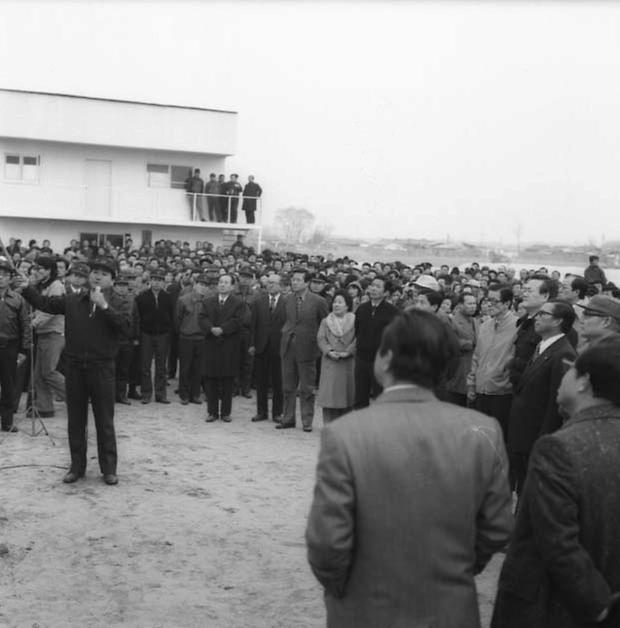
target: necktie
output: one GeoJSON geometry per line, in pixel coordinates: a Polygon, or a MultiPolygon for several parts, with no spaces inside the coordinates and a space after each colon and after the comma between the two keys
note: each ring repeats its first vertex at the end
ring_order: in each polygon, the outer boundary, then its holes
{"type": "Polygon", "coordinates": [[[532,361],[534,362],[539,357],[541,352],[540,349],[540,342],[536,347],[536,348],[533,355],[532,361]]]}
{"type": "Polygon", "coordinates": [[[274,313],[273,312],[275,308],[275,298],[276,297],[272,296],[270,298],[270,313],[274,313]]]}
{"type": "Polygon", "coordinates": [[[302,302],[303,300],[301,296],[298,296],[296,300],[296,311],[297,319],[299,319],[300,318],[302,302]]]}

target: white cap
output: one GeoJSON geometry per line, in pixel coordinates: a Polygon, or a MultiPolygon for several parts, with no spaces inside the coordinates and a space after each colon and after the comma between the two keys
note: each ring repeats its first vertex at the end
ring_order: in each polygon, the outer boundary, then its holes
{"type": "Polygon", "coordinates": [[[413,283],[416,287],[431,290],[437,292],[441,291],[439,285],[436,279],[430,275],[424,274],[416,278],[413,283]]]}

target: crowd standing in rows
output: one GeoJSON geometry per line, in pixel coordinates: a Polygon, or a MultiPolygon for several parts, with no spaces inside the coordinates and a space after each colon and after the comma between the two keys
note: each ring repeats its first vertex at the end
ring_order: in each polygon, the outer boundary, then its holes
{"type": "MultiPolygon", "coordinates": [[[[315,496],[307,531],[310,563],[328,593],[328,611],[345,626],[383,625],[368,601],[373,579],[350,570],[355,536],[363,543],[364,529],[353,534],[354,502],[364,498],[359,477],[376,490],[368,495],[371,504],[386,477],[400,487],[405,462],[420,445],[407,440],[410,410],[424,433],[424,416],[411,411],[411,403],[423,403],[440,417],[435,428],[453,465],[443,466],[448,478],[470,479],[464,504],[449,481],[444,497],[467,510],[476,502],[472,520],[478,528],[477,555],[463,558],[463,595],[454,602],[464,608],[461,626],[477,625],[470,595],[474,574],[510,539],[511,492],[518,494],[517,537],[510,545],[500,581],[493,625],[525,625],[524,616],[541,626],[606,624],[615,613],[620,577],[618,499],[610,501],[619,473],[590,495],[591,518],[584,522],[575,511],[586,481],[595,484],[610,461],[608,450],[596,448],[597,431],[584,421],[600,420],[617,455],[619,399],[611,382],[620,370],[620,303],[617,287],[607,281],[594,255],[582,277],[545,269],[493,269],[475,262],[463,269],[398,263],[360,263],[345,257],[252,251],[240,239],[228,250],[204,244],[193,251],[187,242],[159,241],[153,246],[113,248],[74,241],[57,257],[48,244],[10,242],[0,263],[0,347],[2,429],[10,432],[23,384],[19,379],[18,354],[29,356],[34,328],[36,341],[34,400],[39,416],[51,416],[54,397],[66,400],[71,466],[63,481],[75,482],[86,473],[86,425],[89,399],[96,423],[100,469],[107,484],[117,484],[114,403],[170,403],[169,382],[179,372],[177,393],[181,404],[207,402],[206,422],[233,420],[235,392],[249,398],[256,386],[256,422],[269,420],[268,396],[272,397],[271,418],[279,430],[295,429],[298,398],[303,431],[313,430],[315,395],[323,410],[324,425],[315,496]],[[369,451],[389,467],[373,479],[363,469],[369,451]],[[376,417],[387,400],[384,413],[393,414],[395,429],[385,438],[376,417]],[[445,437],[460,419],[463,438],[446,446],[445,437]],[[468,452],[483,466],[470,469],[464,461],[468,452]],[[526,576],[535,567],[541,576],[534,586],[526,576]],[[606,515],[614,526],[599,530],[606,515]],[[579,572],[573,581],[565,575],[570,568],[579,572]],[[473,497],[485,482],[486,496],[473,497]],[[483,439],[467,440],[471,434],[487,434],[483,439]],[[579,459],[579,446],[592,457],[579,459]],[[534,468],[538,481],[527,481],[534,468]]],[[[436,617],[455,610],[441,609],[440,585],[433,605],[402,603],[404,617],[436,617]]],[[[432,439],[415,455],[433,468],[432,439]]],[[[405,500],[421,498],[420,494],[394,495],[394,518],[405,500]]],[[[389,534],[383,517],[376,531],[379,536],[389,534]]],[[[441,472],[432,481],[442,487],[441,472]]]]}

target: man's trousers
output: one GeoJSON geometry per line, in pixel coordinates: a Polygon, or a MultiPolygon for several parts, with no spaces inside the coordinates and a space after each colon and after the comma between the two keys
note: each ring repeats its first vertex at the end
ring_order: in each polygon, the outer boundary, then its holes
{"type": "Polygon", "coordinates": [[[85,473],[87,462],[87,434],[88,406],[89,400],[92,408],[96,430],[99,466],[102,474],[116,474],[117,462],[117,453],[114,423],[115,385],[115,366],[113,360],[92,363],[74,361],[68,357],[66,377],[66,399],[68,418],[68,433],[71,456],[71,470],[79,476],[85,473]]]}
{"type": "Polygon", "coordinates": [[[205,342],[204,338],[189,338],[180,336],[178,345],[179,351],[179,397],[183,400],[200,399],[202,371],[205,353],[205,342]]]}
{"type": "Polygon", "coordinates": [[[59,360],[65,344],[65,340],[62,334],[52,332],[45,334],[37,335],[37,351],[34,372],[34,387],[36,408],[40,412],[54,412],[54,395],[64,402],[65,398],[65,377],[56,370],[59,360]]]}
{"type": "Polygon", "coordinates": [[[162,334],[154,335],[143,333],[141,337],[142,372],[141,389],[142,398],[150,399],[153,392],[153,381],[151,375],[151,365],[154,357],[155,365],[155,374],[154,381],[155,395],[156,399],[161,399],[166,398],[166,363],[168,351],[169,338],[169,334],[162,334]]]}
{"type": "Polygon", "coordinates": [[[282,372],[281,359],[278,350],[273,350],[266,348],[264,352],[255,355],[257,402],[257,415],[261,417],[269,417],[268,404],[268,395],[270,384],[271,386],[273,395],[272,402],[272,418],[282,416],[283,406],[282,372]]]}
{"type": "Polygon", "coordinates": [[[297,392],[299,389],[300,408],[303,427],[312,427],[314,412],[316,365],[315,358],[305,361],[299,361],[295,354],[295,339],[292,339],[286,352],[282,357],[282,374],[284,405],[283,424],[296,424],[296,404],[297,392]]]}

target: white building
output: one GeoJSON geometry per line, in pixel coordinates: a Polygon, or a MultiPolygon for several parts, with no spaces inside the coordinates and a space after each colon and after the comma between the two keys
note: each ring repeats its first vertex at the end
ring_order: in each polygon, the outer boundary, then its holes
{"type": "Polygon", "coordinates": [[[0,177],[0,236],[5,243],[10,236],[24,241],[50,239],[53,250],[62,250],[72,239],[106,241],[121,245],[129,236],[138,245],[163,239],[188,241],[192,246],[204,241],[222,244],[232,242],[239,233],[260,246],[261,221],[260,200],[256,225],[247,225],[239,202],[238,225],[200,221],[184,188],[190,169],[199,168],[203,179],[208,179],[209,173],[226,173],[226,158],[235,152],[237,116],[236,112],[0,89],[0,156],[3,162],[0,177]]]}

